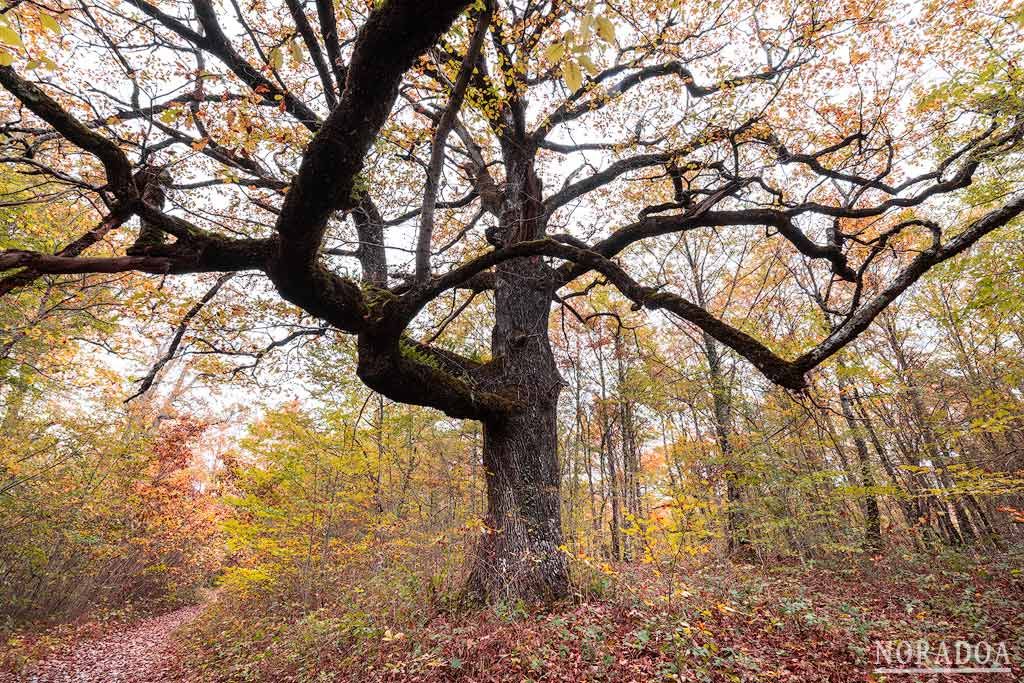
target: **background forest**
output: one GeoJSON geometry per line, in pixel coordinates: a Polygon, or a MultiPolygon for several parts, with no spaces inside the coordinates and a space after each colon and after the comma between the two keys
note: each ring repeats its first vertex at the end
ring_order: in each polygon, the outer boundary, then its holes
{"type": "MultiPolygon", "coordinates": [[[[421,400],[432,388],[443,393],[451,357],[481,369],[519,342],[498,333],[512,290],[498,260],[471,274],[497,277],[430,291],[393,339],[395,352],[418,371],[383,384],[367,370],[368,333],[320,310],[341,285],[310,305],[281,275],[283,261],[178,264],[174,250],[196,238],[212,254],[225,234],[250,246],[280,227],[321,126],[259,118],[306,111],[293,94],[337,82],[339,92],[311,98],[310,115],[344,110],[346,71],[330,51],[329,27],[303,25],[304,2],[275,8],[295,21],[283,30],[260,3],[236,4],[228,27],[259,74],[216,52],[226,67],[215,79],[201,49],[118,34],[121,4],[13,3],[0,13],[0,80],[6,89],[0,166],[0,680],[174,681],[522,680],[867,681],[878,640],[949,638],[1008,643],[1014,672],[1024,667],[1024,229],[1021,219],[1021,7],[995,1],[955,38],[950,28],[975,19],[973,3],[913,3],[932,42],[911,47],[901,41],[900,3],[822,3],[843,19],[822,23],[804,3],[475,3],[410,74],[368,158],[310,258],[332,258],[371,321],[380,308],[507,249],[528,275],[556,260],[575,268],[627,231],[656,227],[648,240],[551,289],[543,326],[560,383],[553,391],[557,455],[554,487],[570,587],[554,600],[532,600],[492,555],[509,529],[497,523],[488,452],[498,419],[477,405],[505,394],[421,400]],[[996,216],[1001,227],[929,264],[853,338],[798,373],[805,386],[793,387],[714,326],[649,303],[666,287],[745,339],[772,340],[779,358],[795,358],[857,317],[858,306],[941,246],[941,220],[955,241],[996,216]],[[536,236],[496,238],[514,208],[495,209],[488,191],[509,193],[518,160],[492,106],[516,107],[519,79],[555,112],[541,118],[526,104],[512,113],[544,130],[609,105],[610,120],[580,124],[565,142],[538,143],[526,180],[553,192],[536,236]],[[614,103],[630,87],[665,74],[640,62],[664,51],[744,63],[736,28],[747,21],[769,64],[752,76],[729,78],[731,64],[686,75],[679,89],[655,90],[638,124],[638,102],[614,103]],[[140,622],[159,635],[139,646],[142,659],[169,648],[151,670],[125,658],[123,678],[103,678],[106,638],[129,639],[140,622]],[[533,12],[546,18],[520,76],[506,75],[501,40],[533,12]],[[100,57],[119,64],[136,52],[172,66],[145,64],[132,99],[105,91],[100,57]],[[831,217],[769,234],[765,222],[724,218],[769,207],[831,217]],[[115,169],[95,130],[124,147],[138,216],[123,215],[115,169]],[[784,179],[797,189],[776,190],[769,152],[787,168],[795,157],[775,133],[822,148],[784,179]],[[900,78],[854,76],[884,58],[856,52],[860,40],[893,49],[900,78]],[[45,86],[86,128],[43,110],[11,64],[45,86]],[[910,200],[888,184],[934,163],[940,168],[910,200]],[[657,286],[640,291],[622,283],[620,264],[641,272],[657,286]],[[470,588],[490,557],[495,571],[482,596],[470,588]],[[207,93],[202,83],[219,79],[250,94],[207,93]],[[709,222],[710,229],[656,228],[675,218],[709,222]],[[760,176],[734,170],[749,153],[760,176]],[[148,92],[179,79],[196,89],[148,92]],[[813,108],[815,124],[782,121],[813,108]],[[814,99],[827,84],[842,104],[814,99]],[[768,89],[762,99],[742,94],[750,84],[768,89]],[[57,61],[79,75],[66,87],[57,61]],[[820,71],[786,82],[808,63],[820,71]],[[593,91],[634,68],[606,93],[593,91]],[[374,263],[368,244],[393,260],[374,263]],[[499,85],[472,81],[493,72],[499,85]]],[[[345,59],[362,44],[357,28],[403,2],[314,3],[339,14],[345,59]]],[[[127,3],[204,50],[212,35],[178,31],[154,5],[127,3]]],[[[199,2],[159,4],[185,22],[206,22],[199,2]]]]}
{"type": "MultiPolygon", "coordinates": [[[[160,388],[126,404],[144,362],[168,333],[162,310],[186,314],[187,298],[135,276],[88,277],[26,289],[4,313],[2,601],[13,666],[54,645],[18,638],[25,624],[76,621],[86,615],[124,610],[158,611],[199,600],[214,600],[191,638],[212,678],[235,681],[280,674],[282,665],[304,680],[316,674],[325,657],[354,658],[353,643],[387,643],[456,609],[466,546],[487,508],[480,476],[480,428],[425,409],[396,404],[354,383],[338,382],[352,363],[350,342],[309,328],[302,345],[228,362],[209,353],[210,347],[259,329],[221,298],[198,311],[179,359],[163,368],[160,388]]],[[[902,579],[951,563],[946,572],[963,582],[982,563],[998,583],[990,596],[963,585],[942,599],[974,613],[974,629],[994,626],[981,604],[995,596],[1013,616],[1021,580],[1024,329],[1024,243],[1019,227],[1002,232],[975,253],[931,274],[798,397],[772,386],[717,344],[663,318],[640,317],[609,293],[602,304],[617,317],[566,306],[555,318],[556,354],[567,385],[560,407],[563,514],[577,600],[601,604],[625,588],[655,605],[690,604],[702,571],[717,577],[727,562],[747,581],[780,567],[792,572],[866,565],[902,579]]],[[[683,245],[693,264],[678,276],[698,289],[717,262],[711,246],[694,240],[683,245]]],[[[814,621],[815,601],[789,595],[772,606],[779,612],[814,621]]],[[[483,313],[470,311],[448,333],[468,337],[479,333],[483,313]]],[[[728,281],[729,296],[749,298],[753,312],[764,295],[728,281]]],[[[524,605],[497,605],[498,619],[525,618],[524,605]]],[[[449,672],[467,654],[420,662],[449,672]]],[[[245,287],[242,277],[223,287],[245,287]]]]}

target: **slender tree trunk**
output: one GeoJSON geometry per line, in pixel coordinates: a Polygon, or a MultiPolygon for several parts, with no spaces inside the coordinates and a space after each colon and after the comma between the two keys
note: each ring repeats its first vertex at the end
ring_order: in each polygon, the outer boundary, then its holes
{"type": "Polygon", "coordinates": [[[607,438],[603,441],[607,446],[606,455],[612,514],[610,522],[611,542],[611,557],[617,561],[623,559],[622,524],[622,503],[620,489],[620,483],[616,455],[612,442],[610,426],[606,432],[607,438]]]}
{"type": "Polygon", "coordinates": [[[612,425],[603,356],[599,347],[596,354],[598,363],[600,387],[600,406],[602,425],[602,434],[601,443],[602,463],[607,466],[607,477],[602,469],[602,478],[607,480],[611,505],[610,533],[611,537],[611,559],[618,561],[623,557],[621,532],[622,526],[621,493],[617,463],[613,440],[612,425]]]}
{"type": "Polygon", "coordinates": [[[592,541],[599,539],[600,523],[600,516],[595,501],[597,497],[597,493],[595,487],[593,473],[593,461],[591,449],[589,443],[589,437],[590,431],[589,420],[586,424],[585,432],[587,435],[587,439],[584,443],[584,448],[586,468],[587,472],[591,528],[594,533],[590,537],[592,541]]]}
{"type": "MultiPolygon", "coordinates": [[[[705,332],[702,336],[703,351],[708,365],[708,373],[712,393],[715,435],[722,459],[726,489],[726,536],[727,550],[730,555],[747,555],[751,549],[743,507],[743,493],[741,479],[742,464],[736,457],[732,436],[732,393],[730,383],[724,372],[721,351],[715,339],[705,332]]],[[[702,263],[684,236],[683,249],[691,270],[693,290],[699,306],[708,310],[709,298],[705,286],[702,263]]]]}
{"type": "MultiPolygon", "coordinates": [[[[623,468],[623,488],[626,514],[633,517],[630,526],[634,526],[640,517],[639,458],[635,427],[634,407],[628,393],[626,366],[620,328],[614,338],[617,374],[616,386],[621,438],[620,442],[623,468]]],[[[627,536],[623,540],[623,557],[628,561],[633,561],[635,553],[633,538],[627,536]]]]}
{"type": "Polygon", "coordinates": [[[973,494],[967,494],[965,498],[966,503],[978,518],[987,540],[999,551],[1004,551],[1008,548],[1003,541],[1001,533],[994,527],[989,516],[982,506],[979,500],[973,494]]]}
{"type": "MultiPolygon", "coordinates": [[[[893,322],[890,317],[886,322],[886,330],[889,344],[894,353],[901,374],[909,396],[913,414],[921,434],[925,451],[932,467],[937,467],[940,473],[935,475],[940,488],[953,489],[956,485],[946,472],[947,459],[938,438],[933,429],[925,408],[922,395],[900,341],[893,322]]],[[[961,503],[956,497],[949,497],[948,506],[946,499],[938,502],[944,514],[940,522],[946,531],[951,543],[955,545],[971,545],[975,540],[976,532],[961,503]],[[947,513],[950,506],[957,522],[955,526],[947,513]]]]}
{"type": "MultiPolygon", "coordinates": [[[[844,368],[841,363],[838,367],[838,381],[841,410],[851,434],[857,455],[862,485],[865,489],[872,489],[876,485],[870,462],[868,450],[864,435],[864,431],[854,415],[851,396],[853,389],[843,373],[844,368]]],[[[873,492],[866,492],[864,498],[865,522],[865,548],[871,550],[877,550],[882,546],[880,514],[877,498],[873,492]]]]}
{"type": "Polygon", "coordinates": [[[741,476],[741,466],[736,457],[732,439],[732,417],[731,392],[723,372],[718,346],[709,335],[704,334],[703,339],[712,388],[713,408],[716,438],[722,458],[725,471],[727,514],[727,549],[730,554],[745,555],[750,551],[750,540],[747,534],[747,525],[743,508],[741,476]]]}
{"type": "MultiPolygon", "coordinates": [[[[913,495],[914,491],[899,476],[884,446],[883,446],[871,419],[856,388],[853,388],[851,397],[853,404],[864,427],[865,432],[891,482],[898,488],[905,488],[913,495]]],[[[897,502],[903,514],[914,547],[919,548],[919,541],[917,536],[914,532],[922,522],[915,502],[899,495],[897,502]]],[[[931,533],[931,528],[927,526],[924,530],[926,535],[931,533]]]]}

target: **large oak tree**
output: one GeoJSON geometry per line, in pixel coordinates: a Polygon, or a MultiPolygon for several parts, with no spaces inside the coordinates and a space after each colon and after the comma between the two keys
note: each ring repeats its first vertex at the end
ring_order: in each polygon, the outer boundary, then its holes
{"type": "MultiPolygon", "coordinates": [[[[136,272],[162,274],[260,272],[280,297],[356,341],[359,379],[393,401],[432,407],[482,424],[489,513],[472,561],[469,588],[484,599],[561,597],[570,584],[561,535],[556,409],[562,383],[548,339],[551,309],[599,288],[613,288],[635,307],[673,315],[750,362],[773,383],[800,392],[807,373],[842,349],[931,267],[964,251],[1024,211],[1014,167],[1024,129],[1013,88],[1017,73],[1009,52],[1021,29],[1011,3],[987,2],[983,12],[941,3],[908,9],[883,3],[636,0],[315,0],[174,0],[40,0],[7,7],[0,82],[7,91],[2,160],[41,199],[70,196],[93,207],[97,225],[51,254],[13,248],[0,252],[0,296],[58,274],[136,272]],[[758,231],[765,258],[782,259],[828,319],[828,335],[806,350],[682,296],[658,264],[674,257],[679,235],[688,232],[758,231]],[[463,297],[447,322],[482,294],[493,316],[489,354],[461,353],[424,332],[423,318],[442,297],[463,297]],[[979,179],[1001,177],[999,190],[966,196],[979,179]]],[[[197,309],[219,294],[222,276],[186,316],[170,350],[197,309]]]]}

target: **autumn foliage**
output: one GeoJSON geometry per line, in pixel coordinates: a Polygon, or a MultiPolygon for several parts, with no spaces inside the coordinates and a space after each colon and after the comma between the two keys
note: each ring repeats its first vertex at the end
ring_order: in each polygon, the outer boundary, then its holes
{"type": "Polygon", "coordinates": [[[959,638],[1012,643],[1014,670],[1024,667],[1020,602],[1024,564],[1024,11],[1018,1],[602,0],[159,0],[12,1],[0,17],[0,677],[52,676],[87,661],[91,678],[115,677],[88,643],[143,659],[153,637],[153,678],[169,681],[870,681],[875,641],[959,638]]]}

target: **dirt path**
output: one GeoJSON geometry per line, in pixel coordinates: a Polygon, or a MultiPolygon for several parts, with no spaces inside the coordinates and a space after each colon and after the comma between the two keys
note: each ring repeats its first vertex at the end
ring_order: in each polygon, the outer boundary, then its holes
{"type": "Polygon", "coordinates": [[[179,627],[197,618],[202,606],[191,606],[160,616],[138,622],[124,629],[98,639],[78,643],[68,650],[54,655],[22,674],[19,680],[29,683],[165,683],[172,680],[177,658],[172,633],[179,627]]]}

